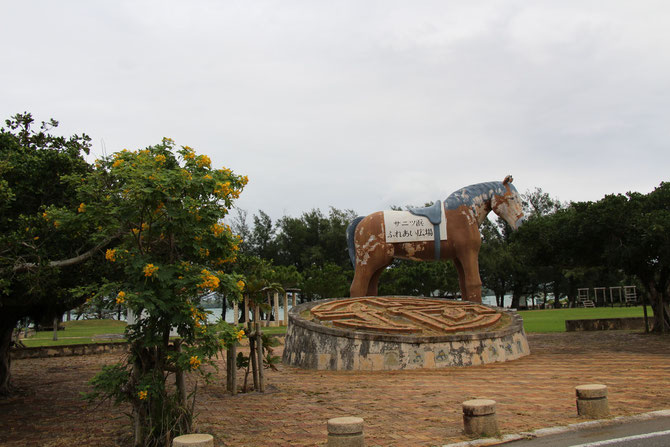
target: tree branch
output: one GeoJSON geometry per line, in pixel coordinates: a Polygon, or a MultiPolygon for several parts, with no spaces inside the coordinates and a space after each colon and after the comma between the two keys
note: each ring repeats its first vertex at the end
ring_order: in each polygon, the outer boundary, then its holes
{"type": "MultiPolygon", "coordinates": [[[[48,267],[65,267],[78,264],[87,260],[92,257],[95,253],[114,240],[123,234],[120,232],[109,237],[88,251],[78,256],[72,258],[48,262],[48,267]]],[[[16,273],[32,270],[38,267],[38,264],[32,263],[21,263],[23,264],[18,264],[13,267],[13,272],[16,273]]]]}

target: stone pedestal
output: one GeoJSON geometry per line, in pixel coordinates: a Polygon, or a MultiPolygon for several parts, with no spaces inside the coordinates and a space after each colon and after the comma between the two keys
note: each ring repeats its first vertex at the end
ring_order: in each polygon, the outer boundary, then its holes
{"type": "Polygon", "coordinates": [[[213,436],[208,434],[187,434],[174,438],[172,446],[175,447],[214,447],[213,436]]]}
{"type": "Polygon", "coordinates": [[[283,299],[283,306],[284,310],[283,321],[283,326],[288,326],[288,296],[287,292],[284,292],[283,299]]]}
{"type": "Polygon", "coordinates": [[[356,417],[341,417],[328,420],[327,426],[328,428],[328,447],[364,447],[365,445],[363,431],[363,419],[356,417]]]}
{"type": "Polygon", "coordinates": [[[472,436],[483,436],[487,437],[494,436],[498,433],[497,421],[495,411],[496,401],[487,399],[475,399],[463,402],[463,412],[464,430],[465,434],[472,436]]]}
{"type": "Polygon", "coordinates": [[[607,386],[600,384],[588,384],[584,385],[576,386],[576,402],[578,415],[586,418],[597,419],[609,416],[609,409],[607,395],[607,386]]]}

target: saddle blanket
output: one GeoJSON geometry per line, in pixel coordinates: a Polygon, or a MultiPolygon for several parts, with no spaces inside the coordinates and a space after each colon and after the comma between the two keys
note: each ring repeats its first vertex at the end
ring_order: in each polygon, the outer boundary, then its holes
{"type": "MultiPolygon", "coordinates": [[[[418,216],[413,214],[408,211],[394,211],[383,211],[384,219],[384,227],[386,242],[391,243],[435,241],[434,226],[427,217],[418,216]]],[[[440,240],[446,240],[447,236],[446,219],[444,211],[444,206],[441,209],[441,218],[439,226],[440,234],[440,240]]]]}

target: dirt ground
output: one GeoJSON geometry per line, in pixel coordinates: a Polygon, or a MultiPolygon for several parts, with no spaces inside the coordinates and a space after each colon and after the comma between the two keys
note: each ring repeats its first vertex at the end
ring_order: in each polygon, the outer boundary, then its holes
{"type": "MultiPolygon", "coordinates": [[[[347,372],[309,371],[283,366],[268,375],[268,390],[265,394],[251,393],[232,396],[226,393],[223,362],[219,362],[220,372],[212,383],[198,385],[197,424],[198,431],[214,434],[217,446],[303,446],[324,445],[327,437],[326,422],[330,417],[359,416],[365,420],[365,437],[368,446],[432,446],[463,440],[461,402],[475,397],[496,399],[499,424],[503,434],[579,422],[575,409],[574,386],[587,383],[600,383],[608,385],[610,407],[613,417],[670,408],[670,337],[614,331],[590,333],[534,334],[529,335],[531,355],[512,362],[465,368],[380,372],[347,372]]],[[[130,438],[130,424],[123,407],[89,405],[80,399],[80,393],[89,390],[88,381],[105,364],[113,363],[119,356],[109,354],[91,356],[17,360],[12,365],[14,383],[21,390],[13,397],[0,401],[0,446],[104,446],[127,445],[130,438]]]]}

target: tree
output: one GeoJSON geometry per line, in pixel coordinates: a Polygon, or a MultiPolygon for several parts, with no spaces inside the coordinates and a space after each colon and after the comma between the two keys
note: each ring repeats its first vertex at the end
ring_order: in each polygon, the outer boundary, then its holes
{"type": "Polygon", "coordinates": [[[321,266],[328,262],[335,264],[345,269],[351,269],[346,240],[346,229],[350,221],[356,217],[355,213],[349,210],[345,211],[331,208],[327,217],[319,210],[315,210],[305,213],[299,218],[285,216],[277,222],[278,232],[276,239],[278,253],[275,262],[280,265],[295,265],[300,272],[312,266],[321,266]]]}
{"type": "Polygon", "coordinates": [[[632,193],[625,195],[609,195],[595,203],[576,204],[578,223],[577,235],[581,243],[590,244],[581,259],[585,263],[592,265],[599,262],[612,268],[620,268],[625,272],[638,278],[648,294],[654,311],[654,331],[665,332],[670,330],[670,257],[670,183],[661,183],[655,190],[648,194],[632,193]]]}
{"type": "Polygon", "coordinates": [[[34,121],[31,114],[24,112],[6,121],[6,128],[0,129],[0,396],[11,392],[9,349],[13,330],[19,320],[29,316],[36,320],[53,317],[84,302],[87,297],[81,294],[73,294],[72,289],[80,277],[90,280],[101,270],[93,263],[84,264],[111,240],[105,237],[95,239],[89,238],[90,229],[83,226],[69,229],[61,228],[61,221],[47,219],[47,210],[53,207],[69,208],[76,211],[80,203],[75,196],[76,184],[65,177],[84,179],[92,170],[82,157],[89,152],[90,138],[84,134],[66,138],[50,133],[59,124],[54,119],[42,124],[38,131],[33,128],[34,121]],[[65,269],[68,274],[60,274],[65,269]]]}
{"type": "Polygon", "coordinates": [[[257,215],[253,215],[253,222],[254,224],[249,236],[250,254],[269,260],[276,258],[276,246],[274,238],[275,229],[273,226],[271,218],[267,214],[261,210],[259,210],[257,215]]]}
{"type": "Polygon", "coordinates": [[[562,283],[562,269],[557,265],[553,252],[561,245],[553,246],[547,245],[546,231],[543,216],[552,215],[563,207],[560,201],[543,192],[539,187],[532,191],[528,191],[522,195],[526,220],[517,232],[512,232],[504,220],[485,221],[482,227],[482,247],[480,251],[480,269],[483,285],[494,292],[499,306],[504,304],[505,293],[512,292],[511,306],[515,308],[519,307],[521,298],[528,295],[533,296],[541,292],[546,297],[549,290],[553,288],[556,304],[560,298],[560,293],[556,286],[562,283]]]}
{"type": "Polygon", "coordinates": [[[395,260],[382,274],[382,278],[380,282],[380,295],[439,296],[449,295],[454,296],[460,291],[457,272],[452,262],[443,261],[429,262],[417,262],[401,260],[395,260]]]}
{"type": "Polygon", "coordinates": [[[352,278],[343,268],[336,264],[331,262],[327,262],[322,265],[315,265],[307,268],[302,272],[303,279],[301,285],[302,296],[308,300],[321,299],[346,296],[348,288],[352,278]]]}
{"type": "Polygon", "coordinates": [[[219,339],[209,330],[204,310],[200,304],[200,297],[212,291],[241,295],[243,284],[238,276],[220,271],[225,264],[235,261],[239,240],[222,220],[246,183],[246,177],[236,175],[227,169],[212,169],[209,157],[196,154],[188,145],[176,150],[172,140],[165,138],[160,144],[137,151],[123,151],[97,161],[95,170],[77,187],[78,207],[49,207],[47,217],[67,229],[87,225],[97,228],[96,238],[117,237],[115,245],[99,257],[115,270],[116,276],[106,281],[95,295],[109,298],[110,305],[121,304],[138,316],[137,323],[128,325],[126,335],[130,343],[130,353],[125,361],[106,367],[93,380],[94,391],[89,395],[89,399],[112,399],[115,403],[126,402],[132,405],[136,445],[169,445],[172,437],[191,430],[193,405],[188,404],[184,375],[188,372],[203,373],[201,367],[221,346],[219,339]],[[180,336],[179,342],[171,343],[170,336],[172,329],[180,336]],[[167,380],[173,375],[176,387],[168,386],[167,380]]]}

